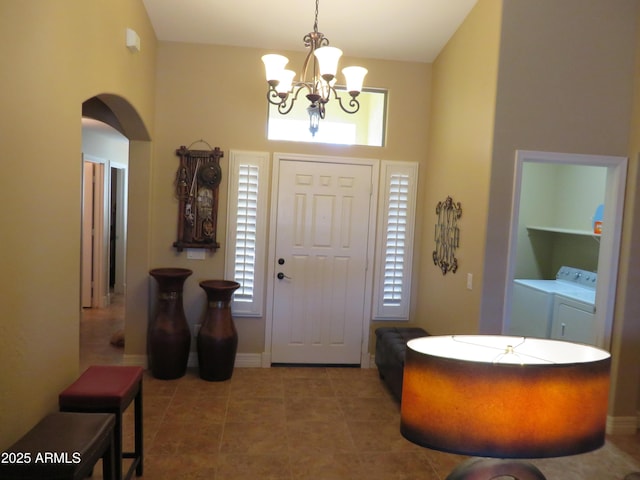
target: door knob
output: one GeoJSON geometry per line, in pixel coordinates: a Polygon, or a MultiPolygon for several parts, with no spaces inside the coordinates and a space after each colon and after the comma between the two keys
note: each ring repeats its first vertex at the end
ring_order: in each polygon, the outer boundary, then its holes
{"type": "Polygon", "coordinates": [[[284,258],[279,258],[278,261],[277,261],[279,265],[283,265],[285,262],[284,258]]]}
{"type": "Polygon", "coordinates": [[[281,280],[285,278],[288,279],[292,279],[292,278],[288,276],[281,272],[277,273],[277,278],[281,280]]]}

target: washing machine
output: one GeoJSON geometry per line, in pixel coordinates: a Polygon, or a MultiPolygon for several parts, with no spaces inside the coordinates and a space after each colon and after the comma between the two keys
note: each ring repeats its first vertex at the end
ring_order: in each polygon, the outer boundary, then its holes
{"type": "Polygon", "coordinates": [[[513,284],[511,319],[508,334],[515,336],[550,338],[552,321],[555,280],[515,279],[513,284]]]}
{"type": "Polygon", "coordinates": [[[597,273],[563,265],[558,271],[554,280],[527,279],[515,279],[513,287],[511,319],[508,331],[510,335],[546,338],[555,338],[584,343],[595,343],[594,333],[595,311],[595,295],[597,280],[597,273]]]}

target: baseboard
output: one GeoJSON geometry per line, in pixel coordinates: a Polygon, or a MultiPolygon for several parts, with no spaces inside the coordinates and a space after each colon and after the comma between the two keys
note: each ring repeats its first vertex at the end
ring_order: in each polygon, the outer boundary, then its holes
{"type": "Polygon", "coordinates": [[[139,366],[145,369],[148,369],[147,355],[124,354],[123,357],[122,364],[126,366],[139,366]]]}
{"type": "Polygon", "coordinates": [[[614,435],[632,435],[636,434],[638,427],[638,416],[616,417],[608,416],[606,424],[606,433],[614,435]]]}
{"type": "Polygon", "coordinates": [[[262,368],[262,354],[256,353],[240,353],[236,355],[235,367],[242,368],[262,368]]]}
{"type": "MultiPolygon", "coordinates": [[[[236,355],[235,367],[240,368],[258,368],[262,367],[262,354],[256,353],[240,353],[236,355]]],[[[140,366],[146,369],[148,365],[147,355],[138,355],[124,354],[122,364],[129,366],[140,366]]],[[[196,368],[198,364],[197,352],[191,352],[189,356],[187,366],[196,368]]]]}
{"type": "MultiPolygon", "coordinates": [[[[268,368],[271,366],[270,353],[237,353],[234,367],[241,368],[268,368]]],[[[129,366],[139,366],[148,369],[148,364],[147,355],[142,355],[124,354],[122,364],[129,366]]],[[[195,369],[198,365],[197,352],[190,352],[187,366],[195,369]]],[[[363,365],[363,368],[375,368],[375,355],[370,355],[368,365],[363,365]]]]}
{"type": "MultiPolygon", "coordinates": [[[[260,368],[262,365],[262,355],[258,353],[238,353],[236,356],[234,366],[236,368],[260,368]]],[[[192,367],[194,368],[198,367],[198,361],[197,352],[191,352],[189,356],[188,367],[192,367]]]]}

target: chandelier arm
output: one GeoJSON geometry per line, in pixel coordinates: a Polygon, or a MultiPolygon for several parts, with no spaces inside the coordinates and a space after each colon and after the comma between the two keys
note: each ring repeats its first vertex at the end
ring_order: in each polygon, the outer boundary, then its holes
{"type": "MultiPolygon", "coordinates": [[[[293,86],[294,91],[293,96],[290,93],[279,102],[274,102],[269,99],[270,103],[277,105],[279,113],[284,115],[289,113],[292,109],[301,91],[305,88],[311,92],[310,86],[303,82],[296,82],[293,86]],[[286,100],[290,100],[288,104],[286,100]]],[[[274,93],[270,96],[281,98],[276,94],[274,88],[274,93]]]]}
{"type": "Polygon", "coordinates": [[[310,85],[306,82],[298,82],[294,83],[293,88],[295,91],[295,93],[293,97],[292,102],[296,101],[300,93],[303,89],[305,89],[310,93],[314,92],[313,91],[310,85]]]}
{"type": "Polygon", "coordinates": [[[304,61],[299,80],[300,83],[306,83],[308,69],[309,67],[310,61],[314,61],[313,72],[313,76],[315,76],[315,72],[316,68],[315,63],[315,59],[313,53],[314,49],[311,48],[306,57],[304,61]]]}
{"type": "Polygon", "coordinates": [[[320,117],[321,119],[325,119],[325,114],[326,112],[325,107],[325,103],[327,102],[319,102],[319,111],[320,117]]]}
{"type": "Polygon", "coordinates": [[[290,102],[286,103],[290,96],[288,92],[284,97],[279,95],[274,87],[270,87],[267,93],[267,98],[269,103],[273,105],[277,106],[279,114],[286,114],[290,112],[293,107],[293,105],[295,98],[290,102]]]}
{"type": "Polygon", "coordinates": [[[359,111],[360,105],[358,101],[355,96],[351,96],[348,102],[348,107],[345,107],[343,100],[338,94],[334,86],[330,88],[334,95],[334,98],[338,100],[340,108],[346,113],[353,114],[359,111]]]}
{"type": "Polygon", "coordinates": [[[279,95],[274,87],[270,86],[267,92],[266,96],[269,103],[274,105],[279,106],[284,103],[285,103],[288,97],[288,93],[284,98],[279,95]]]}
{"type": "Polygon", "coordinates": [[[287,104],[284,100],[282,103],[278,104],[278,112],[283,115],[288,114],[291,110],[293,107],[294,102],[293,101],[287,104]]]}

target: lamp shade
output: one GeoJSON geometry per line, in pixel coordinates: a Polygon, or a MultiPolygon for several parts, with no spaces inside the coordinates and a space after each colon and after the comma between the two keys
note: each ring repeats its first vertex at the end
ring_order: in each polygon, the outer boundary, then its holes
{"type": "Polygon", "coordinates": [[[342,68],[342,72],[345,78],[346,82],[346,88],[348,92],[361,92],[363,87],[364,78],[368,72],[367,68],[356,66],[342,68]]]}
{"type": "Polygon", "coordinates": [[[325,46],[314,50],[314,54],[318,60],[319,64],[320,75],[327,81],[329,81],[335,77],[337,70],[339,60],[342,54],[342,51],[335,47],[325,46]]]}
{"type": "Polygon", "coordinates": [[[604,445],[609,387],[610,353],[591,346],[555,340],[518,337],[478,335],[424,337],[408,341],[405,360],[401,412],[401,434],[409,440],[424,447],[459,454],[499,458],[536,458],[572,455],[596,449],[604,445]]]}
{"type": "Polygon", "coordinates": [[[292,88],[293,80],[295,76],[295,72],[291,70],[285,69],[281,71],[278,84],[275,88],[279,94],[289,92],[292,88]]]}
{"type": "Polygon", "coordinates": [[[283,71],[285,67],[288,62],[287,58],[281,55],[275,54],[267,54],[261,57],[265,67],[266,78],[267,82],[280,81],[283,71]]]}

